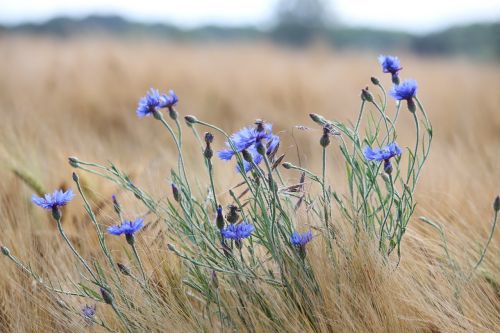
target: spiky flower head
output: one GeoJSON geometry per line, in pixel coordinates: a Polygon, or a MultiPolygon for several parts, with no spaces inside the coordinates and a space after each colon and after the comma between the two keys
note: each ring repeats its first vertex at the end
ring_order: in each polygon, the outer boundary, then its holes
{"type": "Polygon", "coordinates": [[[109,234],[118,236],[123,234],[128,235],[132,235],[142,228],[144,225],[144,220],[140,218],[137,219],[133,221],[124,220],[120,225],[109,226],[107,230],[109,234]]]}
{"type": "Polygon", "coordinates": [[[179,99],[175,92],[172,89],[166,94],[161,95],[159,102],[159,107],[162,108],[173,108],[179,101],[179,99]]]}
{"type": "Polygon", "coordinates": [[[291,236],[290,241],[294,246],[304,246],[309,242],[312,240],[312,233],[310,230],[306,232],[301,234],[296,231],[293,232],[291,236]]]}
{"type": "Polygon", "coordinates": [[[158,111],[164,101],[164,99],[158,90],[151,88],[144,97],[140,98],[136,112],[137,116],[141,118],[144,117],[149,116],[158,111]]]}
{"type": "Polygon", "coordinates": [[[413,98],[416,96],[416,92],[418,87],[416,81],[414,80],[405,80],[399,85],[394,85],[391,91],[390,90],[390,95],[396,99],[397,100],[408,100],[413,98]]]}
{"type": "Polygon", "coordinates": [[[67,205],[71,201],[74,196],[73,190],[69,189],[67,191],[57,190],[51,194],[47,194],[43,197],[39,197],[35,195],[32,196],[32,202],[37,205],[45,209],[53,210],[59,207],[67,205]]]}
{"type": "Polygon", "coordinates": [[[395,142],[380,148],[372,148],[368,146],[365,147],[363,152],[366,160],[371,161],[375,160],[376,161],[383,161],[402,154],[401,148],[395,142]]]}
{"type": "MultiPolygon", "coordinates": [[[[249,153],[256,165],[262,162],[263,158],[263,153],[270,155],[274,154],[278,149],[280,138],[272,133],[272,125],[261,121],[257,122],[255,127],[246,127],[233,134],[228,142],[226,142],[227,149],[222,150],[218,152],[218,157],[222,160],[231,160],[236,153],[242,153],[245,149],[249,153]],[[234,151],[231,144],[234,146],[234,151]]],[[[244,173],[252,170],[253,164],[244,159],[243,164],[244,173]]],[[[239,165],[236,169],[241,172],[239,165]]]]}
{"type": "Polygon", "coordinates": [[[230,224],[225,228],[221,230],[221,233],[224,238],[231,239],[238,241],[242,239],[247,238],[251,235],[254,230],[254,226],[246,222],[243,222],[239,224],[230,224]]]}
{"type": "Polygon", "coordinates": [[[403,69],[402,68],[400,62],[400,60],[396,57],[388,55],[380,55],[378,59],[382,67],[382,71],[385,73],[389,73],[391,74],[392,82],[397,85],[399,82],[398,72],[403,69]]]}
{"type": "Polygon", "coordinates": [[[82,315],[87,325],[90,325],[94,323],[94,318],[96,314],[96,305],[90,305],[86,304],[86,305],[82,307],[82,315]]]}

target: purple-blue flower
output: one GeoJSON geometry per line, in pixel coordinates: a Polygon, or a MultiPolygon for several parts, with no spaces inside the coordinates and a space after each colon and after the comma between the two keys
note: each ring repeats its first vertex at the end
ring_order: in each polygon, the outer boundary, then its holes
{"type": "Polygon", "coordinates": [[[396,57],[388,55],[380,55],[378,59],[382,67],[382,71],[385,73],[398,74],[396,73],[403,69],[402,68],[400,62],[400,60],[396,57]]]}
{"type": "Polygon", "coordinates": [[[142,97],[139,101],[136,111],[137,116],[141,118],[147,116],[149,116],[154,113],[157,109],[161,107],[164,99],[161,95],[159,91],[156,89],[151,88],[147,93],[146,96],[142,97]]]}
{"type": "MultiPolygon", "coordinates": [[[[244,150],[247,150],[250,154],[255,164],[257,165],[262,162],[263,158],[258,149],[263,147],[267,155],[273,154],[278,148],[280,142],[280,138],[272,133],[272,125],[268,123],[257,123],[257,127],[246,127],[233,134],[230,139],[235,148],[235,152],[232,148],[231,145],[227,140],[226,145],[229,148],[219,151],[218,154],[219,158],[223,160],[231,160],[236,153],[240,153],[244,150]]],[[[244,171],[247,172],[252,169],[252,164],[245,160],[243,161],[244,167],[244,171]]],[[[241,171],[239,167],[237,169],[240,173],[241,171]]]]}
{"type": "Polygon", "coordinates": [[[168,94],[163,94],[160,99],[159,106],[161,108],[171,108],[177,104],[179,100],[178,97],[173,90],[169,90],[168,94]]]}
{"type": "Polygon", "coordinates": [[[84,318],[85,322],[89,325],[93,324],[94,323],[94,319],[96,312],[96,305],[90,306],[86,304],[82,309],[82,315],[84,318]]]}
{"type": "Polygon", "coordinates": [[[390,92],[390,95],[394,97],[397,100],[410,100],[414,97],[415,97],[417,89],[417,84],[415,80],[406,80],[401,83],[402,84],[396,85],[394,85],[394,86],[390,92]]]}
{"type": "Polygon", "coordinates": [[[296,231],[292,233],[290,240],[290,241],[292,244],[292,245],[301,247],[305,246],[308,242],[312,240],[312,233],[310,230],[306,232],[301,234],[296,231]]]}
{"type": "Polygon", "coordinates": [[[73,191],[69,189],[64,192],[61,190],[57,190],[50,194],[45,194],[44,198],[34,195],[32,197],[32,202],[37,205],[45,209],[54,209],[58,207],[64,206],[71,201],[74,196],[73,191]]]}
{"type": "Polygon", "coordinates": [[[110,226],[107,230],[109,234],[118,236],[123,234],[128,235],[132,235],[143,227],[144,223],[143,219],[139,218],[134,221],[129,221],[125,220],[119,225],[110,226]]]}
{"type": "Polygon", "coordinates": [[[384,161],[389,159],[393,157],[401,155],[402,151],[400,147],[396,143],[392,143],[381,148],[372,148],[368,146],[365,147],[363,152],[366,160],[371,161],[375,160],[376,161],[384,161]]]}
{"type": "Polygon", "coordinates": [[[221,233],[224,238],[231,239],[238,241],[239,241],[244,238],[246,238],[250,236],[254,230],[254,226],[250,224],[245,222],[243,222],[239,224],[230,224],[225,228],[221,230],[221,233]]]}

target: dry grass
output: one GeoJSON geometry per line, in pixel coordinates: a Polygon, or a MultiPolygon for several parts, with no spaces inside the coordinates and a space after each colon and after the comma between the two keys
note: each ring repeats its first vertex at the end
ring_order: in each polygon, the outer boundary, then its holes
{"type": "MultiPolygon", "coordinates": [[[[175,160],[175,150],[160,126],[150,119],[139,120],[133,115],[137,99],[151,86],[163,89],[174,88],[181,98],[179,111],[218,124],[229,131],[235,130],[257,118],[272,121],[285,139],[282,148],[289,160],[297,160],[296,141],[303,164],[315,170],[321,152],[316,147],[321,132],[300,132],[291,129],[296,124],[310,125],[307,113],[316,112],[332,119],[351,120],[359,105],[359,91],[374,73],[389,85],[388,78],[381,75],[374,54],[340,54],[320,48],[302,52],[291,52],[264,45],[176,45],[137,41],[120,43],[106,40],[55,41],[24,38],[0,40],[0,219],[2,227],[0,242],[38,271],[52,278],[77,277],[74,264],[48,215],[32,207],[29,201],[32,193],[71,185],[70,169],[65,157],[75,155],[85,160],[113,161],[133,175],[139,184],[159,196],[169,195],[168,173],[175,160]]],[[[325,264],[321,244],[315,244],[312,266],[318,272],[322,301],[299,313],[268,286],[256,284],[277,314],[276,322],[269,322],[262,313],[248,305],[248,322],[239,324],[239,330],[267,331],[285,329],[289,331],[462,332],[494,332],[500,330],[500,250],[498,231],[494,237],[484,263],[471,281],[465,280],[489,232],[493,197],[500,191],[500,66],[493,64],[473,64],[457,59],[422,59],[406,54],[404,76],[416,78],[420,84],[419,97],[425,104],[435,129],[434,147],[417,194],[418,208],[403,247],[403,257],[398,269],[381,261],[369,241],[354,249],[348,231],[342,246],[353,255],[340,257],[341,269],[325,264]],[[416,218],[423,214],[442,225],[446,231],[451,255],[459,268],[453,270],[448,266],[439,235],[416,218]],[[305,318],[311,314],[317,319],[318,327],[307,326],[305,318]],[[332,281],[340,282],[341,290],[333,287],[332,281]]],[[[82,320],[67,315],[54,296],[44,292],[3,258],[0,264],[0,327],[2,331],[85,331],[82,320]]],[[[193,302],[180,282],[182,267],[176,258],[166,253],[164,236],[156,226],[145,232],[139,244],[149,244],[141,250],[150,256],[145,265],[152,270],[170,315],[161,318],[136,314],[138,320],[151,320],[157,331],[191,331],[211,328],[186,303],[193,302]]],[[[65,212],[65,228],[86,257],[97,255],[96,240],[78,201],[65,212]]],[[[107,225],[115,221],[109,208],[109,197],[116,189],[94,177],[82,175],[102,222],[107,225]]],[[[224,201],[226,189],[237,181],[228,165],[218,165],[217,189],[224,201]]],[[[400,140],[403,144],[413,133],[411,122],[403,117],[400,126],[400,140]]],[[[126,204],[128,215],[141,212],[141,206],[130,198],[126,204]]],[[[113,323],[113,316],[101,304],[97,309],[113,323]]],[[[200,165],[201,157],[191,153],[189,164],[200,165]]],[[[330,178],[340,177],[339,165],[334,163],[330,178]]],[[[63,298],[65,303],[79,307],[79,299],[63,298]]],[[[117,257],[121,257],[121,244],[112,242],[117,257]]],[[[235,302],[228,294],[227,303],[235,302]]]]}

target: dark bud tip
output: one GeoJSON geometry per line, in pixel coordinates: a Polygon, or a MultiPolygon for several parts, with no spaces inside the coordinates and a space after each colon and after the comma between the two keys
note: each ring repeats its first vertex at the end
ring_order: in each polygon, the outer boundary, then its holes
{"type": "Polygon", "coordinates": [[[172,107],[169,107],[169,117],[173,120],[177,120],[178,116],[178,114],[176,110],[172,107]]]}
{"type": "Polygon", "coordinates": [[[206,132],[204,138],[205,142],[207,145],[212,143],[214,139],[214,137],[212,133],[208,132],[206,132]]]}
{"type": "Polygon", "coordinates": [[[216,225],[219,230],[222,230],[224,227],[225,222],[224,224],[223,210],[221,205],[219,205],[217,209],[216,224],[216,225]]]}
{"type": "Polygon", "coordinates": [[[174,183],[172,183],[171,188],[172,186],[172,191],[175,201],[179,202],[181,201],[181,197],[180,192],[176,184],[174,183]]]}
{"type": "Polygon", "coordinates": [[[362,89],[361,96],[362,100],[369,102],[373,102],[373,96],[369,91],[367,86],[366,88],[362,89]]]}
{"type": "Polygon", "coordinates": [[[120,271],[123,275],[130,276],[131,274],[130,269],[125,265],[121,263],[117,263],[117,265],[120,271]]]}
{"type": "Polygon", "coordinates": [[[79,177],[74,171],[72,174],[72,178],[74,182],[79,182],[79,177]]]}
{"type": "Polygon", "coordinates": [[[188,115],[184,117],[185,120],[188,126],[191,126],[197,123],[198,122],[197,118],[191,115],[188,115]]]}
{"type": "Polygon", "coordinates": [[[74,168],[78,168],[79,166],[79,162],[78,158],[74,157],[69,157],[68,160],[69,164],[74,168]]]}
{"type": "Polygon", "coordinates": [[[325,118],[320,115],[319,115],[315,113],[310,113],[309,115],[312,120],[318,124],[322,126],[326,123],[326,122],[325,118]]]}
{"type": "Polygon", "coordinates": [[[169,244],[168,242],[167,247],[169,251],[176,252],[176,249],[174,245],[170,243],[169,244]]]}
{"type": "Polygon", "coordinates": [[[380,83],[379,79],[375,77],[371,77],[371,82],[375,85],[379,85],[380,83]]]}
{"type": "Polygon", "coordinates": [[[414,98],[411,98],[407,100],[407,102],[408,108],[410,112],[415,113],[416,111],[416,105],[414,100],[412,99],[414,98]]]}
{"type": "Polygon", "coordinates": [[[496,212],[500,211],[500,196],[497,196],[495,199],[493,206],[493,207],[495,211],[496,212]]]}
{"type": "Polygon", "coordinates": [[[288,162],[285,162],[282,164],[283,168],[287,169],[291,169],[293,166],[292,164],[288,162]]]}
{"type": "Polygon", "coordinates": [[[109,291],[104,288],[101,287],[100,290],[102,296],[105,302],[106,303],[110,305],[113,304],[114,300],[112,295],[109,291]]]}
{"type": "Polygon", "coordinates": [[[1,246],[0,249],[3,255],[8,256],[10,256],[10,251],[7,247],[3,246],[1,246]]]}
{"type": "Polygon", "coordinates": [[[58,221],[60,220],[62,215],[61,212],[57,206],[56,206],[52,208],[52,215],[55,220],[58,221]]]}

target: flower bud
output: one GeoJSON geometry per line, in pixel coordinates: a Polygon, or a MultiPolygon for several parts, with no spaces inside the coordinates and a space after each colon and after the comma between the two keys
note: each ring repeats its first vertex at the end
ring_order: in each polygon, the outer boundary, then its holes
{"type": "Polygon", "coordinates": [[[212,143],[214,138],[213,134],[209,132],[206,132],[204,138],[205,142],[207,145],[212,143]]]}
{"type": "Polygon", "coordinates": [[[178,114],[173,107],[170,107],[168,108],[169,112],[169,117],[173,120],[177,120],[178,116],[178,114]]]}
{"type": "Polygon", "coordinates": [[[257,142],[256,145],[257,151],[259,154],[264,156],[266,153],[266,149],[264,145],[264,144],[261,143],[263,142],[257,142]]]}
{"type": "Polygon", "coordinates": [[[393,169],[392,164],[389,159],[385,159],[387,160],[384,160],[384,169],[385,173],[389,174],[389,175],[391,174],[393,169]]]}
{"type": "Polygon", "coordinates": [[[113,193],[112,197],[113,207],[116,213],[119,215],[121,214],[121,207],[117,200],[116,194],[115,196],[113,193]]]}
{"type": "Polygon", "coordinates": [[[287,169],[291,169],[293,166],[294,165],[288,162],[283,162],[285,163],[282,163],[283,168],[287,169]]]}
{"type": "Polygon", "coordinates": [[[371,82],[375,85],[379,85],[380,82],[378,78],[375,77],[371,77],[371,82]]]}
{"type": "Polygon", "coordinates": [[[7,247],[3,246],[1,246],[0,249],[3,255],[8,256],[10,256],[10,251],[7,247]]]}
{"type": "Polygon", "coordinates": [[[121,263],[117,263],[117,265],[120,271],[123,275],[129,276],[131,275],[131,271],[130,270],[127,266],[121,263]]]}
{"type": "Polygon", "coordinates": [[[74,171],[72,174],[72,178],[74,182],[79,182],[79,177],[74,171]]]}
{"type": "Polygon", "coordinates": [[[500,196],[497,196],[495,199],[493,206],[493,207],[495,211],[496,212],[500,211],[500,196]]]}
{"type": "Polygon", "coordinates": [[[367,86],[366,88],[362,89],[361,96],[362,100],[364,101],[373,102],[373,96],[369,91],[367,86]]]}
{"type": "Polygon", "coordinates": [[[223,210],[221,205],[219,205],[217,209],[216,224],[216,225],[219,230],[222,230],[224,227],[225,222],[224,224],[223,210]]]}
{"type": "Polygon", "coordinates": [[[79,166],[79,162],[78,158],[74,157],[69,157],[68,160],[69,164],[74,168],[78,168],[79,166]]]}
{"type": "Polygon", "coordinates": [[[171,187],[172,187],[172,191],[175,201],[179,202],[181,201],[181,197],[180,192],[177,186],[174,182],[172,182],[171,187]]]}
{"type": "Polygon", "coordinates": [[[318,124],[322,126],[323,126],[326,122],[325,118],[320,115],[314,113],[310,113],[309,115],[312,120],[318,124]]]}
{"type": "Polygon", "coordinates": [[[100,290],[102,296],[104,300],[107,304],[112,305],[114,301],[112,294],[107,290],[106,289],[101,287],[100,290]]]}
{"type": "Polygon", "coordinates": [[[198,122],[197,118],[191,115],[188,115],[184,117],[185,120],[188,126],[191,126],[197,123],[198,122]]]}
{"type": "Polygon", "coordinates": [[[176,249],[174,245],[170,243],[168,243],[167,246],[168,250],[173,251],[171,252],[176,252],[176,249]]]}
{"type": "Polygon", "coordinates": [[[203,153],[204,157],[207,159],[211,159],[213,156],[213,151],[211,147],[209,146],[211,145],[207,145],[203,153]]]}
{"type": "Polygon", "coordinates": [[[323,128],[323,134],[321,137],[320,141],[320,145],[324,148],[325,148],[330,144],[329,131],[329,126],[327,125],[326,124],[323,128]]]}

